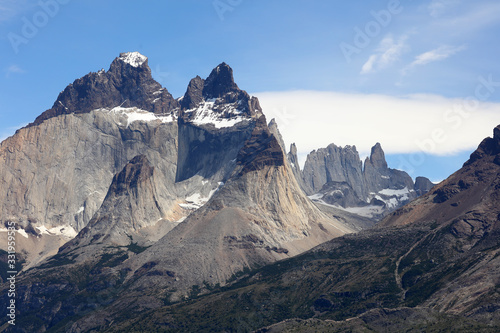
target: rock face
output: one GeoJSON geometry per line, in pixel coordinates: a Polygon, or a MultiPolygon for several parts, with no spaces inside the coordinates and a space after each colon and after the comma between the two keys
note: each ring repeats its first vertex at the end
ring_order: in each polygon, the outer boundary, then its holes
{"type": "MultiPolygon", "coordinates": [[[[342,207],[359,214],[377,219],[409,202],[417,197],[415,186],[410,176],[405,172],[388,167],[381,145],[378,143],[372,148],[370,157],[367,157],[363,165],[355,146],[347,146],[343,148],[332,144],[327,147],[313,151],[308,156],[302,172],[296,167],[293,174],[302,179],[301,185],[305,192],[314,200],[321,203],[342,207]]],[[[288,156],[290,161],[296,161],[296,149],[293,145],[288,156]]],[[[419,193],[424,194],[429,184],[424,184],[420,182],[419,193]]]]}

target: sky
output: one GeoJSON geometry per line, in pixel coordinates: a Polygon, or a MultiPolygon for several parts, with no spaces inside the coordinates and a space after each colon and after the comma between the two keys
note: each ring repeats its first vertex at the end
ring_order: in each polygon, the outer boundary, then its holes
{"type": "Polygon", "coordinates": [[[258,97],[268,120],[275,117],[287,145],[296,142],[302,164],[310,151],[334,143],[340,146],[355,145],[363,159],[377,141],[381,143],[390,167],[404,170],[414,177],[421,175],[438,182],[459,169],[483,138],[492,135],[492,129],[500,123],[500,2],[491,0],[423,0],[348,1],[334,0],[151,0],[147,1],[43,0],[0,0],[0,140],[4,139],[51,107],[58,95],[68,84],[90,72],[107,69],[120,52],[137,51],[147,56],[154,77],[176,97],[183,96],[190,79],[198,75],[205,78],[215,66],[224,61],[233,68],[235,80],[239,87],[258,97]]]}

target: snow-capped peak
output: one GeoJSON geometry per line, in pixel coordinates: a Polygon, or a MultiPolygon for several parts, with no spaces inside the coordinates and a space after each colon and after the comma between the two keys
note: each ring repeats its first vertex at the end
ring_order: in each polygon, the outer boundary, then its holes
{"type": "Polygon", "coordinates": [[[129,64],[134,67],[138,67],[142,65],[148,58],[138,52],[128,52],[126,53],[121,53],[119,59],[129,64]]]}

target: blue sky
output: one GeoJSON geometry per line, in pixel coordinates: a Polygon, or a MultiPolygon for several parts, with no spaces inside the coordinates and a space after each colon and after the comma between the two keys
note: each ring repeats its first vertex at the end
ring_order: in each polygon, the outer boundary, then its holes
{"type": "Polygon", "coordinates": [[[0,0],[0,139],[4,138],[51,106],[65,86],[89,72],[105,69],[120,52],[138,51],[147,56],[155,78],[177,98],[183,94],[190,79],[197,75],[204,77],[223,60],[233,67],[236,81],[240,87],[260,98],[265,114],[277,119],[287,143],[296,142],[303,161],[309,151],[331,143],[356,145],[363,157],[374,143],[381,142],[391,167],[405,169],[414,176],[423,175],[435,180],[441,180],[460,167],[482,138],[491,135],[493,127],[500,124],[500,55],[500,2],[489,0],[364,1],[232,0],[135,1],[53,0],[0,0]]]}

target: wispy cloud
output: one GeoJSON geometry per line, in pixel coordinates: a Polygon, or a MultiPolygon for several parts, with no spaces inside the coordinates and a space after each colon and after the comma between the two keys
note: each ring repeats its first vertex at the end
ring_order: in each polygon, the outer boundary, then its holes
{"type": "Polygon", "coordinates": [[[462,1],[458,0],[432,0],[428,7],[429,14],[433,17],[437,18],[449,11],[451,7],[458,5],[462,1]]]}
{"type": "Polygon", "coordinates": [[[25,73],[25,69],[24,71],[22,68],[17,65],[14,64],[5,69],[7,70],[4,71],[6,72],[6,76],[7,78],[10,77],[11,74],[20,74],[25,73]]]}
{"type": "Polygon", "coordinates": [[[430,51],[420,54],[415,57],[414,61],[402,70],[402,74],[406,74],[416,66],[422,66],[428,64],[432,62],[440,61],[449,58],[457,53],[466,49],[465,45],[460,46],[456,47],[445,45],[440,46],[440,47],[430,51]]]}
{"type": "Polygon", "coordinates": [[[409,49],[408,45],[406,44],[407,36],[408,35],[404,35],[397,40],[395,40],[393,36],[389,34],[381,41],[377,49],[376,48],[376,53],[372,54],[362,67],[360,74],[368,74],[373,73],[379,71],[388,67],[399,60],[401,56],[405,51],[409,49]]]}
{"type": "Polygon", "coordinates": [[[438,48],[424,53],[417,56],[412,64],[412,66],[429,64],[428,63],[445,59],[465,49],[464,45],[457,47],[453,47],[445,45],[438,48]]]}

